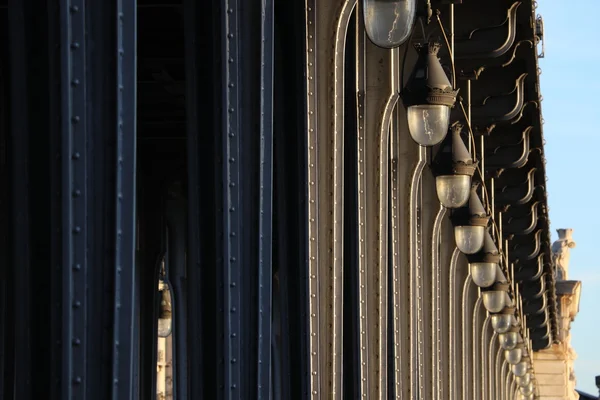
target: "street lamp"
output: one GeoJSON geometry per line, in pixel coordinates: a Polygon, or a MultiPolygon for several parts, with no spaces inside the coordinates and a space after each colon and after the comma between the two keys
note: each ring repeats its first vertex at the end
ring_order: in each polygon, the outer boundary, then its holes
{"type": "Polygon", "coordinates": [[[409,132],[414,141],[423,146],[433,146],[440,143],[445,137],[448,131],[450,116],[450,110],[455,104],[458,91],[454,90],[437,56],[441,46],[437,41],[423,44],[415,44],[419,56],[414,69],[402,93],[404,104],[407,109],[407,117],[409,132]]]}
{"type": "Polygon", "coordinates": [[[436,157],[436,162],[434,166],[434,171],[436,174],[436,190],[439,201],[444,207],[452,209],[464,206],[469,200],[472,177],[475,171],[477,164],[472,158],[463,141],[461,134],[463,126],[458,122],[453,124],[451,128],[452,134],[447,146],[443,147],[436,157]]]}
{"type": "Polygon", "coordinates": [[[499,313],[490,315],[493,330],[499,334],[506,333],[511,327],[517,323],[515,316],[514,318],[515,307],[508,306],[510,307],[504,307],[499,313]]]}
{"type": "Polygon", "coordinates": [[[530,373],[526,373],[526,374],[520,377],[515,377],[515,380],[518,386],[520,387],[527,386],[531,381],[531,375],[530,373]]]}
{"type": "Polygon", "coordinates": [[[512,365],[511,366],[511,370],[513,374],[517,377],[521,377],[527,374],[529,368],[529,364],[528,362],[523,360],[516,364],[512,365]]]}
{"type": "Polygon", "coordinates": [[[481,250],[485,242],[486,227],[489,221],[489,217],[486,212],[476,191],[477,185],[472,185],[468,205],[455,210],[451,217],[454,226],[455,236],[455,241],[458,248],[463,253],[468,255],[477,253],[481,250]]]}
{"type": "Polygon", "coordinates": [[[492,287],[482,290],[481,294],[484,306],[488,312],[493,313],[498,313],[503,310],[507,306],[512,306],[512,301],[508,293],[509,285],[510,284],[506,283],[496,282],[492,287]]]}
{"type": "Polygon", "coordinates": [[[511,350],[515,348],[522,339],[522,338],[519,332],[519,328],[517,326],[513,326],[507,331],[499,334],[498,337],[499,343],[501,348],[505,350],[511,350]]]}
{"type": "Polygon", "coordinates": [[[486,288],[497,282],[505,283],[507,281],[499,265],[501,257],[497,248],[488,230],[484,231],[483,246],[479,252],[468,257],[471,276],[475,284],[482,288],[486,288]]]}
{"type": "Polygon", "coordinates": [[[517,344],[514,348],[510,349],[504,350],[505,359],[509,364],[514,365],[520,362],[523,356],[523,352],[524,348],[523,344],[517,343],[517,344]]]}
{"type": "Polygon", "coordinates": [[[416,13],[416,0],[363,0],[363,12],[365,28],[368,37],[376,46],[384,48],[395,48],[399,46],[407,40],[411,32],[414,25],[416,13]]]}
{"type": "Polygon", "coordinates": [[[519,388],[519,390],[521,394],[526,396],[533,395],[534,391],[534,387],[533,382],[528,382],[530,383],[526,385],[519,388]]]}

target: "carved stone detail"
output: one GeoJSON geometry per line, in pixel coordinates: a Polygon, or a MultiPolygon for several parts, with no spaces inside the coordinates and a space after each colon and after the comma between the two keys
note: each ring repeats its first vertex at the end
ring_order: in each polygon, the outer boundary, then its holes
{"type": "Polygon", "coordinates": [[[568,280],[568,272],[570,256],[570,249],[575,248],[576,244],[572,239],[573,229],[556,229],[559,237],[552,245],[553,261],[555,266],[556,280],[568,280]]]}

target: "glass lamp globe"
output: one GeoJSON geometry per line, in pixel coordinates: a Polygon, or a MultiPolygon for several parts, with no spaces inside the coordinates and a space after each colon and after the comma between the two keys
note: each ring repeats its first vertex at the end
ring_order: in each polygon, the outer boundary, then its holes
{"type": "Polygon", "coordinates": [[[505,358],[508,363],[512,365],[514,365],[520,362],[522,358],[523,352],[522,346],[521,348],[517,346],[512,349],[504,351],[505,358]]]}
{"type": "Polygon", "coordinates": [[[482,287],[488,287],[493,285],[496,281],[498,265],[497,263],[483,262],[474,262],[469,264],[471,276],[473,281],[477,286],[482,287]]]}
{"type": "Polygon", "coordinates": [[[410,105],[407,110],[407,117],[409,132],[414,141],[423,146],[433,146],[439,144],[446,136],[448,130],[450,117],[450,107],[445,105],[429,104],[410,105]]]}
{"type": "Polygon", "coordinates": [[[445,208],[458,208],[463,206],[468,202],[470,194],[471,182],[472,178],[468,175],[441,175],[436,177],[436,190],[439,201],[445,208]]]}
{"type": "Polygon", "coordinates": [[[515,377],[515,380],[518,386],[520,387],[527,386],[531,381],[531,375],[530,373],[526,373],[526,374],[520,377],[515,377]]]}
{"type": "Polygon", "coordinates": [[[498,338],[500,346],[505,350],[511,350],[515,348],[518,343],[520,338],[520,334],[517,332],[505,332],[507,333],[502,333],[498,335],[498,338]]]}
{"type": "Polygon", "coordinates": [[[492,314],[491,317],[491,321],[492,327],[494,331],[500,334],[507,332],[511,327],[513,323],[513,316],[509,314],[492,314]]]}
{"type": "Polygon", "coordinates": [[[514,375],[518,377],[523,376],[527,373],[529,366],[529,365],[526,361],[522,361],[514,365],[511,365],[511,370],[514,375]]]}
{"type": "Polygon", "coordinates": [[[455,226],[454,231],[456,245],[461,252],[465,254],[474,254],[481,250],[483,246],[485,237],[485,232],[486,228],[483,226],[478,226],[465,225],[461,226],[455,226]]]}
{"type": "Polygon", "coordinates": [[[510,300],[508,296],[507,292],[500,290],[489,290],[487,291],[483,291],[481,294],[484,306],[488,312],[493,313],[499,313],[505,306],[509,304],[510,300]]]}
{"type": "Polygon", "coordinates": [[[534,393],[534,387],[533,382],[530,382],[529,384],[519,388],[520,392],[520,393],[526,396],[531,395],[534,393]]]}
{"type": "Polygon", "coordinates": [[[394,48],[399,46],[407,40],[412,30],[414,24],[416,12],[416,0],[364,0],[363,10],[365,29],[367,35],[372,42],[379,47],[386,48],[394,48]]]}

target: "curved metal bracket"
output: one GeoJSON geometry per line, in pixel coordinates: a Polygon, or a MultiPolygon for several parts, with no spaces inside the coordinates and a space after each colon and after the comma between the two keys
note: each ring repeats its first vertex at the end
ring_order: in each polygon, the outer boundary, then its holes
{"type": "Polygon", "coordinates": [[[548,327],[549,317],[547,312],[542,313],[538,314],[533,314],[529,315],[527,319],[528,325],[532,326],[535,329],[539,329],[543,327],[548,327]]]}
{"type": "Polygon", "coordinates": [[[488,122],[511,121],[516,117],[523,113],[525,101],[524,102],[525,95],[524,90],[525,86],[524,82],[529,73],[523,73],[516,79],[514,88],[510,92],[487,96],[480,105],[473,105],[473,119],[478,120],[484,120],[488,122]],[[499,108],[497,104],[489,104],[496,101],[504,103],[507,103],[507,97],[514,97],[514,102],[511,101],[510,109],[502,115],[490,115],[485,112],[488,108],[495,110],[499,108]]]}
{"type": "Polygon", "coordinates": [[[515,281],[521,282],[532,281],[536,280],[540,278],[544,272],[544,261],[543,263],[544,254],[540,254],[537,258],[536,262],[528,263],[521,266],[515,273],[515,281]]]}
{"type": "Polygon", "coordinates": [[[512,124],[514,124],[520,121],[524,114],[524,112],[528,105],[532,104],[535,105],[536,109],[539,109],[539,102],[534,100],[530,100],[522,106],[519,114],[518,117],[509,122],[512,124]]]}
{"type": "Polygon", "coordinates": [[[522,288],[521,293],[527,292],[527,298],[538,299],[542,297],[545,292],[546,287],[545,278],[545,274],[546,273],[542,274],[542,278],[534,281],[530,281],[522,284],[522,288]]]}
{"type": "Polygon", "coordinates": [[[527,238],[528,240],[526,242],[520,241],[514,244],[509,254],[513,262],[517,263],[521,260],[525,261],[527,260],[531,260],[538,256],[540,252],[542,247],[541,240],[541,234],[543,231],[543,229],[538,229],[534,234],[533,238],[527,238]]]}
{"type": "Polygon", "coordinates": [[[537,225],[539,220],[538,215],[538,206],[541,204],[538,200],[531,205],[531,211],[524,216],[520,217],[509,217],[505,226],[504,225],[504,229],[506,233],[513,233],[517,235],[525,235],[530,234],[534,230],[537,225]]]}
{"type": "Polygon", "coordinates": [[[523,311],[527,314],[534,315],[538,315],[544,313],[546,309],[547,305],[547,296],[541,296],[540,298],[533,301],[528,301],[523,304],[523,311]]]}
{"type": "Polygon", "coordinates": [[[527,203],[532,199],[536,189],[544,189],[544,185],[535,185],[535,173],[538,169],[534,167],[527,173],[526,181],[514,186],[503,186],[500,190],[500,195],[496,197],[499,203],[509,203],[517,205],[522,205],[527,203]],[[523,195],[523,188],[526,187],[525,193],[523,195]]]}
{"type": "Polygon", "coordinates": [[[545,320],[545,324],[533,324],[529,327],[530,331],[530,336],[535,336],[536,339],[538,339],[537,341],[545,339],[549,339],[551,335],[551,323],[550,317],[548,314],[547,308],[543,308],[543,310],[536,314],[532,314],[528,315],[528,326],[529,324],[529,319],[533,319],[535,323],[538,319],[545,320]]]}
{"type": "Polygon", "coordinates": [[[503,23],[498,25],[474,29],[469,34],[466,40],[459,44],[468,44],[475,40],[479,34],[488,31],[500,29],[506,27],[507,31],[506,37],[503,43],[498,47],[492,50],[476,51],[472,52],[464,51],[457,52],[457,59],[488,58],[495,58],[503,55],[513,46],[516,36],[516,16],[518,8],[521,4],[521,2],[515,2],[507,11],[507,16],[503,23]]]}
{"type": "Polygon", "coordinates": [[[517,42],[513,48],[513,50],[511,58],[506,62],[502,64],[502,67],[506,67],[510,65],[514,61],[516,57],[516,53],[522,43],[529,43],[531,49],[535,48],[534,47],[534,44],[532,40],[525,39],[517,42]]]}
{"type": "Polygon", "coordinates": [[[534,126],[528,126],[522,133],[522,138],[517,144],[506,146],[500,146],[495,148],[492,153],[486,156],[486,163],[491,167],[514,168],[522,168],[527,162],[530,149],[530,133],[534,126]],[[516,147],[522,147],[521,153],[517,159],[508,163],[505,160],[515,153],[514,148],[516,147]]]}

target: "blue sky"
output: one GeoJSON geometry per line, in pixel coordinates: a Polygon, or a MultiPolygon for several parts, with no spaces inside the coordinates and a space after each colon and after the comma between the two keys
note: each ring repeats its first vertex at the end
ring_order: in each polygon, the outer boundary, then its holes
{"type": "Polygon", "coordinates": [[[544,132],[547,143],[545,148],[547,160],[548,190],[551,225],[554,241],[557,228],[574,228],[573,237],[578,246],[571,250],[569,279],[582,280],[582,293],[579,313],[572,327],[572,343],[578,355],[575,365],[578,389],[594,394],[598,393],[594,379],[595,375],[600,375],[600,265],[598,233],[599,214],[597,206],[600,194],[596,172],[599,168],[600,154],[600,131],[598,127],[600,112],[598,95],[600,87],[600,20],[600,0],[539,0],[538,12],[543,16],[545,27],[545,58],[540,60],[541,74],[542,109],[545,121],[544,132]]]}

